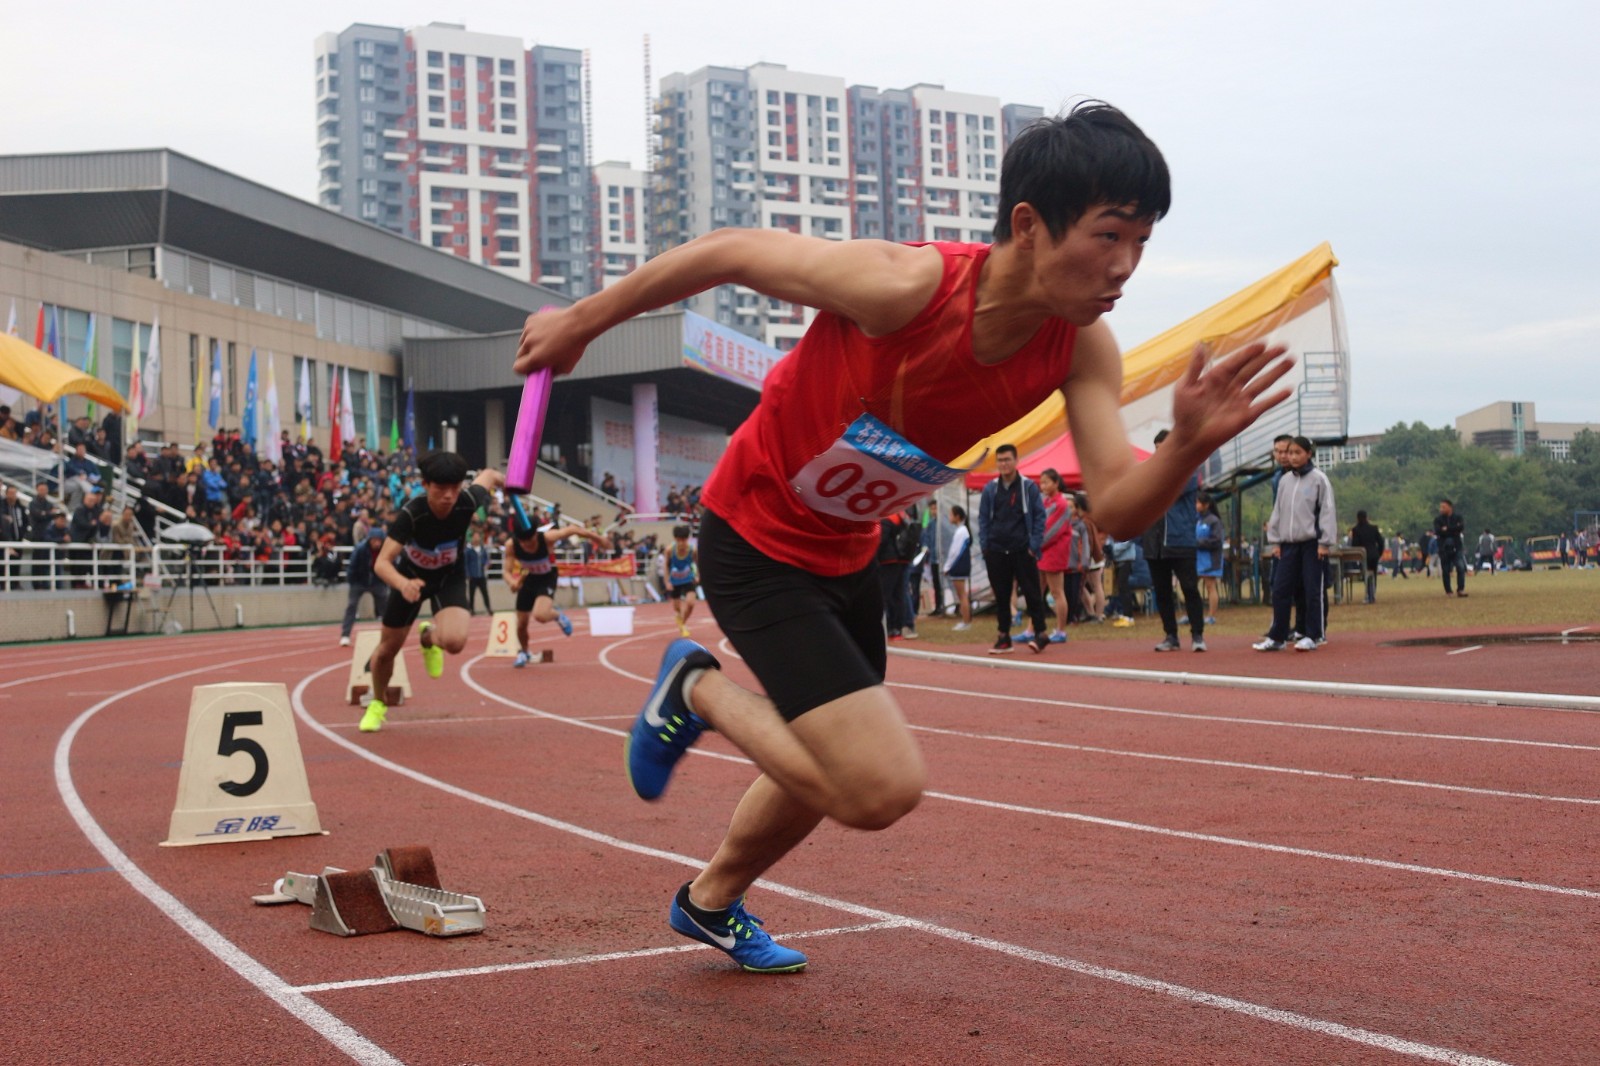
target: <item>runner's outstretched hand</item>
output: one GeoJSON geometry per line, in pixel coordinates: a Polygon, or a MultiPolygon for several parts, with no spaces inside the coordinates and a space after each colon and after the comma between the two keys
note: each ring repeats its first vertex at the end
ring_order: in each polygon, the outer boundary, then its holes
{"type": "Polygon", "coordinates": [[[1256,342],[1213,362],[1204,343],[1197,344],[1185,373],[1174,388],[1172,435],[1182,441],[1184,446],[1207,455],[1249,426],[1262,414],[1291,395],[1290,387],[1267,391],[1294,366],[1294,359],[1285,355],[1287,347],[1256,342]]]}

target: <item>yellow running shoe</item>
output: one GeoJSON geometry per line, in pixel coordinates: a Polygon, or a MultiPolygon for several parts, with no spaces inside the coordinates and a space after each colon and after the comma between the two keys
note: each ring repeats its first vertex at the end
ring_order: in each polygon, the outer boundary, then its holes
{"type": "Polygon", "coordinates": [[[387,712],[387,705],[379,699],[373,699],[368,704],[365,712],[359,724],[359,731],[368,733],[380,731],[385,720],[387,712]]]}
{"type": "MultiPolygon", "coordinates": [[[[443,675],[444,657],[443,649],[435,645],[424,644],[420,650],[427,675],[435,680],[443,675]]],[[[428,633],[433,627],[432,622],[424,622],[419,629],[419,635],[428,633]]]]}
{"type": "Polygon", "coordinates": [[[680,620],[679,625],[680,634],[684,637],[691,637],[691,631],[688,625],[680,620]]]}

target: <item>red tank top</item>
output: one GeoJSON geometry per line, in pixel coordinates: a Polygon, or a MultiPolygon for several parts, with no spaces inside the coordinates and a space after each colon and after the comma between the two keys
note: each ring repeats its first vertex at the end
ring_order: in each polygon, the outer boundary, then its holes
{"type": "MultiPolygon", "coordinates": [[[[981,366],[972,353],[971,332],[979,274],[991,248],[986,244],[936,243],[945,265],[940,285],[926,307],[900,331],[879,338],[867,337],[850,321],[828,312],[819,313],[798,345],[768,374],[757,410],[736,431],[703,491],[702,502],[768,557],[826,577],[856,572],[872,562],[880,539],[877,513],[856,521],[813,509],[797,486],[797,476],[815,470],[817,461],[866,415],[877,436],[885,427],[942,465],[955,459],[981,438],[997,432],[1035,408],[1066,381],[1077,329],[1065,320],[1050,318],[1023,347],[999,365],[981,366]]],[[[824,493],[847,486],[847,499],[869,506],[894,493],[871,482],[837,475],[838,466],[823,473],[824,493]]]]}

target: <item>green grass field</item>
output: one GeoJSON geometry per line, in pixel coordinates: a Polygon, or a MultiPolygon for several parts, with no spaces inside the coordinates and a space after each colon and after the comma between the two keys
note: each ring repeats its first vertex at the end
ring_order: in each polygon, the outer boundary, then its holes
{"type": "MultiPolygon", "coordinates": [[[[1364,588],[1353,585],[1353,602],[1335,603],[1330,612],[1331,631],[1403,631],[1442,628],[1491,632],[1501,628],[1548,626],[1554,630],[1582,625],[1600,625],[1600,569],[1579,570],[1541,570],[1468,576],[1468,598],[1445,597],[1441,578],[1416,575],[1403,579],[1379,576],[1376,605],[1364,605],[1364,588]]],[[[991,612],[975,616],[972,628],[964,633],[951,633],[952,618],[919,617],[918,634],[926,643],[969,643],[992,640],[996,627],[991,612]]],[[[1223,604],[1214,627],[1207,627],[1209,634],[1258,636],[1271,625],[1269,606],[1223,604]]],[[[1072,626],[1071,640],[1103,641],[1160,639],[1159,617],[1139,615],[1133,628],[1116,628],[1104,623],[1072,626]]]]}

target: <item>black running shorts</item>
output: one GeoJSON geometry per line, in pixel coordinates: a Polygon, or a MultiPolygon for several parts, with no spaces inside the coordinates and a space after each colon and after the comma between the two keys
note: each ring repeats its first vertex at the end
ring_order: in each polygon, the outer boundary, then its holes
{"type": "Polygon", "coordinates": [[[769,558],[743,538],[723,518],[706,511],[699,544],[700,583],[717,624],[754,673],[786,722],[792,721],[808,711],[848,695],[883,683],[887,667],[882,594],[875,564],[843,577],[823,577],[769,558]]]}
{"type": "MultiPolygon", "coordinates": [[[[417,618],[424,603],[430,603],[435,616],[444,608],[455,607],[470,610],[467,580],[464,567],[454,567],[432,580],[424,578],[425,584],[417,602],[409,602],[398,590],[392,589],[382,617],[382,624],[388,628],[408,628],[417,618]]],[[[416,576],[402,571],[403,576],[410,577],[416,576]]]]}
{"type": "Polygon", "coordinates": [[[526,574],[517,593],[515,606],[516,612],[529,613],[533,611],[537,599],[541,597],[554,598],[557,587],[558,574],[554,571],[543,574],[526,574]]]}

